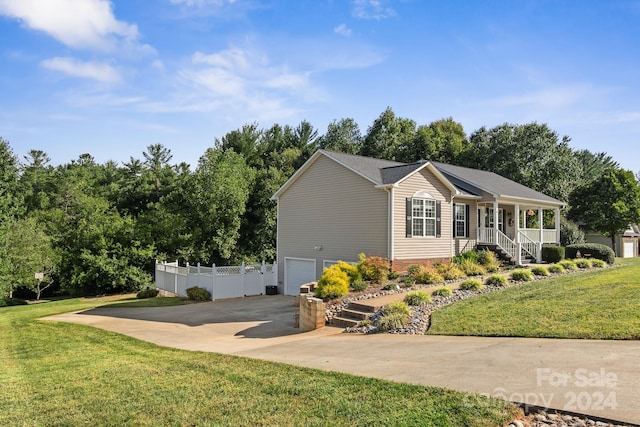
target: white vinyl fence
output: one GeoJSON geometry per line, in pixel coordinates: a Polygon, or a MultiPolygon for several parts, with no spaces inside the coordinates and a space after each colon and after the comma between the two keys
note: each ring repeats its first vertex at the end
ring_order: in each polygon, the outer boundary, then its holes
{"type": "Polygon", "coordinates": [[[160,263],[156,261],[155,272],[155,288],[173,293],[180,296],[186,296],[186,289],[195,286],[207,289],[211,294],[213,300],[266,294],[266,286],[277,286],[277,263],[271,264],[245,265],[235,266],[207,267],[199,265],[182,267],[177,262],[167,263],[160,263]]]}

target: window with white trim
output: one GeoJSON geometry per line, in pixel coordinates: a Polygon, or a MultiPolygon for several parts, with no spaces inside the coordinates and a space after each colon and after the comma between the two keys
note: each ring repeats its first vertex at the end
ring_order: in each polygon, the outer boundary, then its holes
{"type": "Polygon", "coordinates": [[[454,237],[467,237],[467,213],[468,209],[466,204],[455,203],[454,216],[455,220],[454,229],[454,237]]]}
{"type": "Polygon", "coordinates": [[[412,201],[412,235],[418,237],[436,237],[436,201],[433,200],[414,198],[412,201]]]}

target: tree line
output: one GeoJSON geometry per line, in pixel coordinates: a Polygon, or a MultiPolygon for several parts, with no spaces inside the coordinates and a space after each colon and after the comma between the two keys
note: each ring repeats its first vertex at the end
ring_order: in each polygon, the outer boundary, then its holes
{"type": "Polygon", "coordinates": [[[222,265],[276,259],[276,206],[269,198],[317,149],[326,149],[403,162],[425,159],[492,171],[575,206],[566,213],[574,219],[591,220],[593,208],[587,202],[596,187],[610,199],[625,194],[626,214],[617,214],[616,232],[622,222],[638,219],[640,207],[637,181],[631,172],[625,171],[607,154],[572,149],[566,136],[561,138],[545,124],[533,123],[518,125],[506,123],[492,128],[480,128],[467,136],[461,124],[448,117],[422,126],[410,119],[398,117],[389,107],[362,134],[357,123],[349,118],[332,121],[322,135],[306,120],[296,127],[275,125],[265,129],[253,122],[214,140],[195,166],[172,162],[171,150],[159,144],[149,145],[139,158],[132,157],[121,165],[111,160],[99,165],[89,153],[65,164],[53,166],[46,152],[31,149],[21,160],[13,152],[9,142],[0,138],[0,297],[22,294],[39,296],[42,291],[78,294],[102,294],[136,290],[150,283],[155,259],[179,260],[184,262],[222,265]],[[43,273],[42,279],[35,279],[35,272],[43,273]]]}

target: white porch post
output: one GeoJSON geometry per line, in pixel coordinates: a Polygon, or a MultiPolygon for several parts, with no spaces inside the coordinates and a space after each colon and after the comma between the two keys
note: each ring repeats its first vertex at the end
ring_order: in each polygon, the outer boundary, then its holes
{"type": "Polygon", "coordinates": [[[560,242],[560,210],[557,206],[555,209],[555,221],[556,237],[556,241],[555,243],[559,244],[560,242]]]}
{"type": "Polygon", "coordinates": [[[520,205],[516,204],[514,209],[515,221],[515,229],[516,255],[516,259],[517,265],[522,265],[522,246],[520,240],[520,205]]]}
{"type": "Polygon", "coordinates": [[[498,203],[496,199],[493,203],[493,239],[494,239],[493,243],[496,244],[498,243],[498,220],[497,216],[498,214],[498,203]]]}
{"type": "Polygon", "coordinates": [[[537,256],[537,258],[536,262],[541,264],[542,260],[542,254],[543,232],[543,211],[542,207],[539,207],[538,210],[539,233],[537,256]]]}

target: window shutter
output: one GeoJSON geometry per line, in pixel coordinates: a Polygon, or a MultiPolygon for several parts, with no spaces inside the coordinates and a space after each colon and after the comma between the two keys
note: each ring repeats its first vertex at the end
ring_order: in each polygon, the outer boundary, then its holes
{"type": "Polygon", "coordinates": [[[469,238],[470,236],[470,206],[468,203],[466,206],[466,211],[465,215],[466,222],[465,220],[466,229],[465,231],[466,235],[465,237],[469,238]]]}
{"type": "Polygon", "coordinates": [[[453,203],[452,224],[452,234],[453,238],[456,238],[456,224],[457,220],[456,215],[457,204],[455,203],[453,203]]]}
{"type": "Polygon", "coordinates": [[[411,239],[412,235],[412,199],[407,197],[406,202],[406,237],[411,239]]]}
{"type": "Polygon", "coordinates": [[[501,231],[504,233],[506,233],[506,225],[507,227],[506,218],[506,211],[504,208],[502,211],[502,222],[503,228],[501,231]]]}
{"type": "Polygon", "coordinates": [[[439,238],[441,237],[441,203],[440,201],[436,201],[436,237],[439,238]]]}

